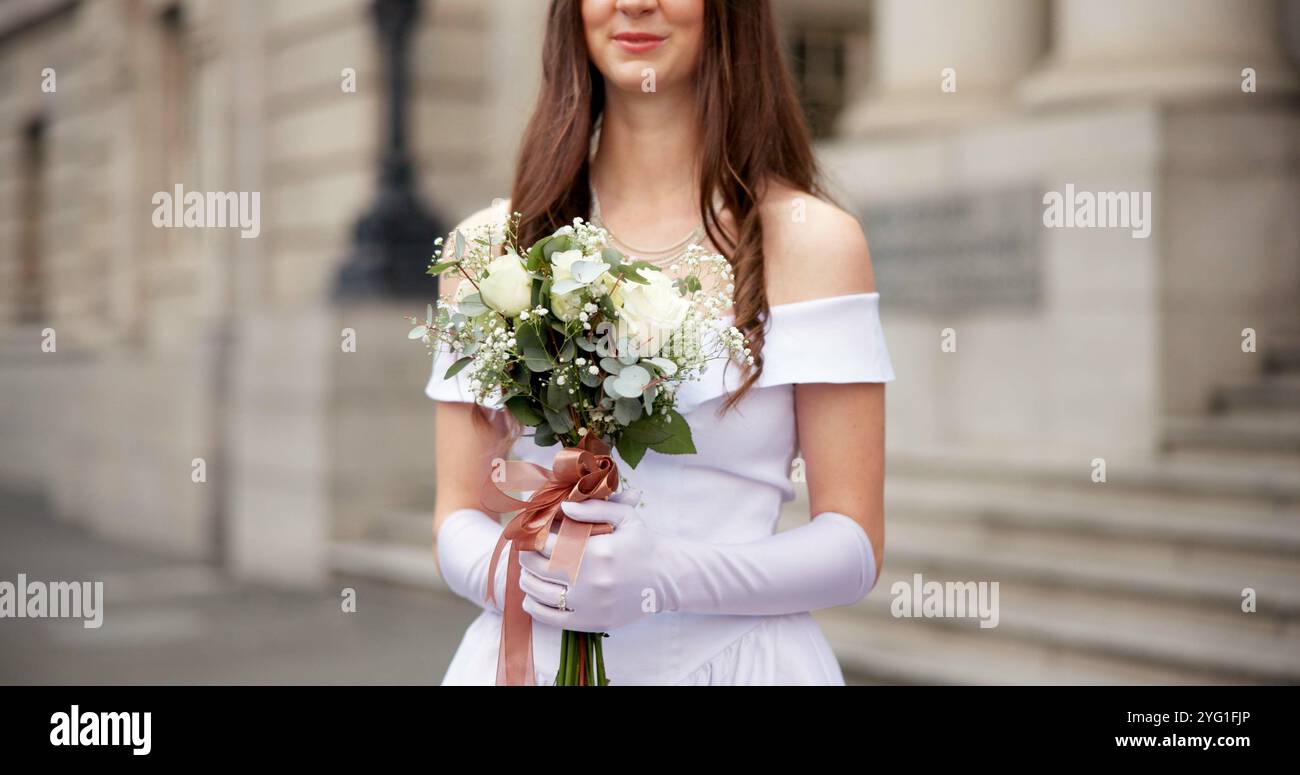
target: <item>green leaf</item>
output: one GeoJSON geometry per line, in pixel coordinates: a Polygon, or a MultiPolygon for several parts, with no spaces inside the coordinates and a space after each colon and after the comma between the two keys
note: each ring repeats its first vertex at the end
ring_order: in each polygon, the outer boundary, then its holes
{"type": "Polygon", "coordinates": [[[570,238],[566,236],[550,237],[542,248],[542,255],[548,264],[554,252],[562,252],[570,249],[570,238]]]}
{"type": "Polygon", "coordinates": [[[557,384],[554,379],[548,384],[546,402],[549,407],[554,410],[559,410],[563,409],[571,404],[575,396],[569,392],[568,386],[557,384]]]}
{"type": "Polygon", "coordinates": [[[541,335],[532,324],[521,324],[514,331],[519,350],[523,355],[527,368],[534,372],[546,372],[551,370],[554,366],[541,335]]]}
{"type": "Polygon", "coordinates": [[[561,411],[553,411],[552,409],[544,407],[543,410],[548,424],[553,431],[558,435],[567,433],[574,429],[573,422],[569,412],[561,411]]]}
{"type": "Polygon", "coordinates": [[[433,263],[427,270],[425,274],[436,276],[457,264],[458,260],[450,260],[433,263]]]}
{"type": "Polygon", "coordinates": [[[543,424],[538,426],[535,430],[534,435],[534,442],[537,446],[544,447],[548,447],[557,443],[557,438],[555,434],[548,425],[543,424]]]}
{"type": "Polygon", "coordinates": [[[506,401],[506,408],[521,425],[532,427],[541,425],[546,421],[540,409],[533,400],[525,396],[516,396],[506,401]]]}
{"type": "Polygon", "coordinates": [[[457,260],[463,259],[467,250],[467,244],[464,235],[457,229],[454,234],[455,248],[455,256],[457,260]]]}
{"type": "Polygon", "coordinates": [[[665,418],[658,414],[642,417],[628,426],[624,431],[623,437],[649,446],[666,441],[672,433],[666,426],[665,418]]]}
{"type": "Polygon", "coordinates": [[[625,281],[637,284],[648,284],[648,280],[641,276],[638,272],[632,270],[627,266],[623,266],[617,275],[625,281]]]}
{"type": "Polygon", "coordinates": [[[631,437],[625,432],[617,441],[615,446],[623,460],[632,468],[636,468],[643,457],[648,448],[646,444],[631,437]]]}
{"type": "Polygon", "coordinates": [[[654,415],[665,420],[664,426],[669,432],[668,437],[661,441],[650,444],[650,448],[662,454],[695,454],[696,450],[689,425],[685,419],[676,410],[671,410],[665,415],[654,415]]]}
{"type": "Polygon", "coordinates": [[[531,272],[540,272],[547,263],[544,254],[545,245],[552,239],[548,236],[539,240],[530,247],[527,255],[526,268],[531,272]]]}
{"type": "Polygon", "coordinates": [[[459,373],[473,361],[473,357],[463,357],[459,359],[448,368],[444,375],[444,379],[451,379],[459,373]]]}

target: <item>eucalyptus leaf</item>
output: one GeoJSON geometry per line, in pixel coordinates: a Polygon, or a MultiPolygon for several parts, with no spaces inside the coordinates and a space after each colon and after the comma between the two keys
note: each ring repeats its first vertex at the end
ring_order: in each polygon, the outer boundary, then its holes
{"type": "Polygon", "coordinates": [[[615,382],[618,394],[625,397],[639,397],[644,389],[653,379],[652,375],[645,369],[637,365],[627,365],[617,376],[615,382]]]}
{"type": "Polygon", "coordinates": [[[534,442],[537,446],[544,447],[548,447],[557,443],[557,439],[555,434],[548,425],[539,425],[534,432],[534,442]]]}
{"type": "Polygon", "coordinates": [[[455,256],[457,260],[463,259],[467,250],[467,244],[464,236],[458,229],[454,231],[455,247],[455,256]]]}
{"type": "Polygon", "coordinates": [[[565,434],[574,429],[572,418],[569,412],[561,411],[555,411],[544,407],[543,410],[547,423],[556,435],[565,434]]]}
{"type": "Polygon", "coordinates": [[[515,329],[515,335],[519,351],[523,354],[525,364],[530,371],[537,372],[543,372],[550,371],[554,366],[540,334],[534,326],[529,324],[522,324],[515,329]]]}
{"type": "Polygon", "coordinates": [[[443,379],[450,379],[454,377],[458,374],[473,361],[473,357],[462,357],[450,366],[444,375],[443,379]]]}
{"type": "Polygon", "coordinates": [[[549,407],[554,410],[560,410],[565,408],[572,403],[575,396],[570,392],[568,386],[558,384],[554,379],[547,386],[546,402],[549,407]]]}
{"type": "Polygon", "coordinates": [[[600,360],[600,367],[605,371],[613,375],[618,375],[623,368],[623,364],[617,359],[607,357],[600,360]]]}
{"type": "Polygon", "coordinates": [[[615,402],[614,411],[614,416],[617,422],[621,425],[626,426],[630,425],[638,419],[642,413],[642,404],[640,400],[629,398],[620,398],[615,402]]]}
{"type": "Polygon", "coordinates": [[[678,367],[676,363],[668,359],[660,357],[657,357],[648,359],[650,363],[660,369],[664,375],[670,377],[676,374],[678,367]]]}
{"type": "Polygon", "coordinates": [[[545,260],[549,262],[556,251],[562,252],[569,249],[570,245],[570,240],[566,235],[559,237],[553,237],[547,241],[542,250],[542,254],[545,260]]]}
{"type": "Polygon", "coordinates": [[[422,325],[412,328],[408,333],[408,339],[419,339],[426,335],[429,331],[427,327],[422,325]]]}
{"type": "Polygon", "coordinates": [[[659,390],[658,385],[651,385],[646,388],[643,394],[644,409],[647,416],[653,413],[653,406],[659,390]]]}

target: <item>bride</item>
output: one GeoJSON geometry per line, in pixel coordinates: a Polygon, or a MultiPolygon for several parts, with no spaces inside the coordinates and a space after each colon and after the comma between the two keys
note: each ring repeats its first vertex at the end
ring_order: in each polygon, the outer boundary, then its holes
{"type": "MultiPolygon", "coordinates": [[[[875,586],[883,558],[884,382],[892,380],[866,241],[856,220],[822,198],[807,130],[783,63],[767,0],[553,0],[545,34],[543,80],[537,105],[524,137],[508,210],[523,213],[519,242],[526,245],[581,216],[603,225],[622,252],[660,264],[697,241],[726,256],[735,270],[734,320],[754,349],[754,365],[712,363],[725,376],[684,384],[677,400],[693,431],[697,455],[648,454],[636,469],[620,464],[629,486],[612,500],[564,504],[570,518],[613,525],[613,532],[590,539],[579,577],[571,587],[547,572],[547,553],[521,552],[523,605],[533,620],[536,676],[541,685],[554,681],[562,629],[610,633],[603,646],[608,673],[614,684],[843,684],[841,669],[809,611],[856,602],[875,586]],[[794,499],[792,468],[797,449],[806,472],[811,521],[776,533],[782,503],[794,499]]],[[[506,567],[499,563],[495,600],[485,601],[489,561],[502,528],[479,504],[479,490],[492,459],[509,455],[549,465],[555,452],[521,437],[505,415],[472,405],[463,378],[441,379],[451,361],[442,354],[426,391],[437,403],[435,531],[439,566],[450,589],[485,608],[466,633],[443,681],[447,684],[491,684],[495,679],[506,567]]],[[[469,229],[504,216],[504,208],[474,214],[460,228],[469,229]]]]}

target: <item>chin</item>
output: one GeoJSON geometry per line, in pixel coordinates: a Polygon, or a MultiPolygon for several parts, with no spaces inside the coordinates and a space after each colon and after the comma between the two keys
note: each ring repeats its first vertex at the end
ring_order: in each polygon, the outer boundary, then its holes
{"type": "Polygon", "coordinates": [[[661,58],[631,56],[620,53],[617,58],[611,62],[606,76],[611,85],[621,91],[636,92],[642,91],[647,70],[653,70],[655,79],[655,91],[663,91],[679,79],[673,77],[674,70],[661,58]]]}

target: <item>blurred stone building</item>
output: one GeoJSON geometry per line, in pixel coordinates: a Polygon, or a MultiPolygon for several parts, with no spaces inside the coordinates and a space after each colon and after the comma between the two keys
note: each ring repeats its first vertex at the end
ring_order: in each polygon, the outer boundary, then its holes
{"type": "MultiPolygon", "coordinates": [[[[814,0],[776,0],[782,32],[825,167],[843,203],[861,216],[872,244],[898,382],[889,392],[889,560],[879,589],[860,606],[825,613],[822,620],[850,671],[882,680],[975,682],[1300,680],[1300,123],[1296,3],[1265,0],[814,0]],[[889,587],[913,576],[1002,581],[1000,627],[890,617],[889,587]],[[1149,192],[1150,236],[1123,229],[1046,228],[1045,192],[1149,192]],[[1243,589],[1259,593],[1259,612],[1241,614],[1243,589]]],[[[335,568],[436,585],[429,544],[432,409],[420,392],[429,366],[400,316],[423,310],[418,300],[331,301],[358,217],[372,204],[387,134],[386,76],[371,4],[357,0],[7,0],[0,16],[0,488],[47,497],[60,518],[111,537],[218,563],[242,578],[314,585],[335,568]],[[260,192],[260,235],[245,240],[235,228],[155,228],[155,193],[260,192]]],[[[543,0],[424,0],[413,30],[406,105],[419,194],[430,210],[448,224],[508,192],[514,147],[536,90],[543,0]]]]}

